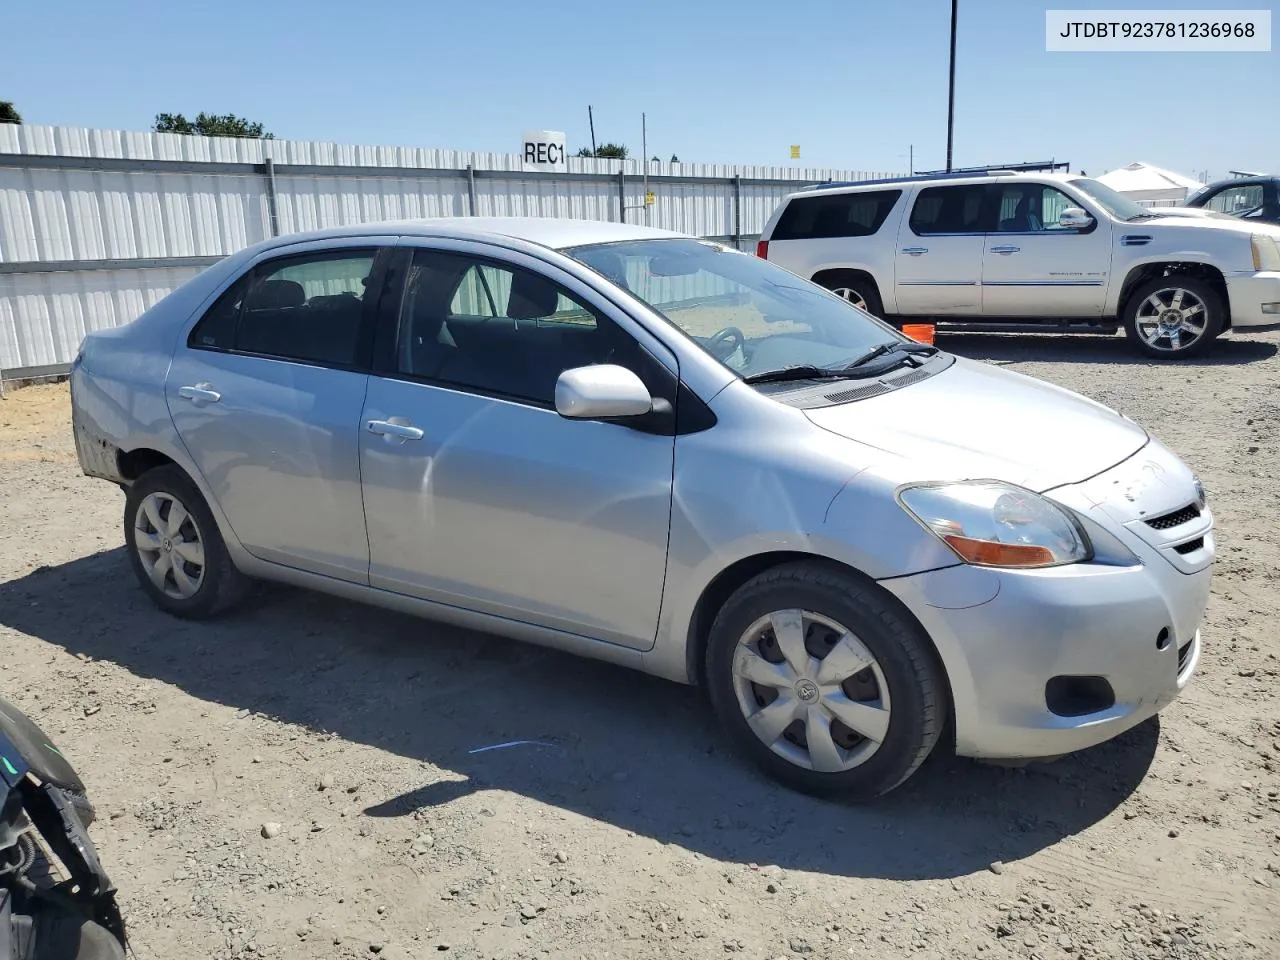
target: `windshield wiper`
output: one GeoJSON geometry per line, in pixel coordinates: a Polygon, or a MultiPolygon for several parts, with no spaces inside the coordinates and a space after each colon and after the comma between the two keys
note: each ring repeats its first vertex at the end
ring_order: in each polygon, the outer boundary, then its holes
{"type": "Polygon", "coordinates": [[[864,366],[879,358],[894,354],[900,355],[897,359],[905,359],[909,356],[930,356],[939,352],[938,348],[928,344],[893,341],[879,344],[868,351],[844,367],[843,372],[848,372],[864,366]]]}
{"type": "Polygon", "coordinates": [[[846,372],[805,364],[801,364],[757,373],[743,378],[743,383],[752,384],[801,380],[838,379],[847,377],[846,372]]]}
{"type": "Polygon", "coordinates": [[[1141,213],[1125,218],[1125,222],[1138,222],[1156,218],[1160,215],[1159,214],[1149,213],[1141,213]]]}

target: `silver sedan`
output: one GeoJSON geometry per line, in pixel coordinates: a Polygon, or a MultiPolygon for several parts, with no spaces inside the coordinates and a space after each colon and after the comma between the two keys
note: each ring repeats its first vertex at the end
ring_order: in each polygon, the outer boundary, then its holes
{"type": "Polygon", "coordinates": [[[943,737],[962,755],[1003,759],[1056,755],[1097,744],[1150,717],[1175,697],[1196,668],[1213,555],[1212,517],[1192,470],[1134,422],[1084,397],[907,339],[848,303],[772,264],[708,241],[630,225],[580,221],[454,219],[357,227],[279,238],[223,259],[123,328],[89,334],[72,369],[73,425],[82,470],[125,489],[124,540],[142,588],[170,614],[205,618],[231,607],[251,578],[277,580],[572,651],[705,688],[731,739],[772,775],[803,791],[866,799],[906,780],[943,737]]]}

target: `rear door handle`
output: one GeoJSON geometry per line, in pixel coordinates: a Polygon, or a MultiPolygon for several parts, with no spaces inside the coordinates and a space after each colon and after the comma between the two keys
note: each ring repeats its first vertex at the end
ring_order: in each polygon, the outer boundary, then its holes
{"type": "Polygon", "coordinates": [[[909,248],[903,248],[901,252],[911,256],[919,256],[927,253],[929,248],[919,247],[911,247],[909,248]]]}
{"type": "Polygon", "coordinates": [[[991,253],[1006,255],[1020,252],[1020,248],[1016,246],[1007,245],[1003,246],[994,246],[989,248],[991,253]]]}
{"type": "Polygon", "coordinates": [[[194,402],[218,403],[222,397],[220,393],[212,389],[212,385],[207,383],[201,383],[193,386],[183,386],[179,388],[179,396],[194,402]]]}
{"type": "Polygon", "coordinates": [[[411,440],[421,440],[424,436],[424,431],[411,425],[382,420],[368,420],[366,426],[367,430],[372,433],[386,437],[389,441],[394,440],[406,441],[411,440]]]}

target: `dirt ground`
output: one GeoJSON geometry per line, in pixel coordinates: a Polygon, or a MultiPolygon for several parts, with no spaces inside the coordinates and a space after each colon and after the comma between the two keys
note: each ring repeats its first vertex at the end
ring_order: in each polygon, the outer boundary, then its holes
{"type": "Polygon", "coordinates": [[[940,336],[941,346],[1078,389],[1142,421],[1200,471],[1218,518],[1219,555],[1200,671],[1181,699],[1154,721],[1105,746],[1049,764],[1011,770],[937,756],[905,789],[870,807],[807,800],[766,782],[729,753],[696,691],[571,657],[284,588],[269,588],[230,618],[192,625],[159,614],[135,584],[122,548],[120,491],[79,475],[70,435],[65,384],[13,390],[0,404],[0,691],[35,716],[80,769],[102,814],[94,832],[122,896],[139,960],[182,958],[601,958],[682,957],[1259,958],[1280,957],[1280,609],[1280,334],[1224,339],[1205,360],[1172,366],[1139,362],[1119,338],[940,336]],[[476,748],[514,740],[536,742],[481,753],[476,748]]]}

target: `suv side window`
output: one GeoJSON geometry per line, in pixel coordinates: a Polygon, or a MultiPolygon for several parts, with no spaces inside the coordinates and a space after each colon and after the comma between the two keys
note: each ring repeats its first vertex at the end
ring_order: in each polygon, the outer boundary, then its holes
{"type": "Polygon", "coordinates": [[[772,235],[772,240],[809,239],[870,236],[877,233],[902,193],[901,189],[869,192],[823,194],[793,199],[782,213],[772,235]]]}
{"type": "Polygon", "coordinates": [[[198,322],[188,339],[188,347],[248,353],[278,359],[341,367],[356,366],[366,291],[377,251],[372,249],[328,251],[264,261],[230,287],[198,322]]]}
{"type": "Polygon", "coordinates": [[[1218,212],[1240,216],[1246,216],[1262,209],[1264,202],[1264,187],[1260,184],[1247,184],[1249,185],[1230,186],[1221,190],[1209,199],[1203,206],[1218,212]]]}
{"type": "Polygon", "coordinates": [[[556,381],[564,370],[586,365],[616,362],[630,367],[631,354],[641,348],[633,339],[547,278],[515,266],[485,262],[464,254],[420,249],[414,252],[401,304],[396,365],[398,373],[478,392],[506,397],[543,406],[553,406],[556,381]]]}
{"type": "Polygon", "coordinates": [[[925,188],[920,191],[912,210],[909,222],[911,230],[917,235],[980,234],[985,232],[982,217],[986,188],[983,184],[974,184],[925,188]]]}
{"type": "Polygon", "coordinates": [[[993,185],[992,190],[995,195],[996,211],[996,232],[1009,233],[1055,232],[1078,233],[1076,229],[1062,227],[1059,223],[1063,210],[1077,204],[1063,192],[1050,185],[1022,182],[993,185]]]}

